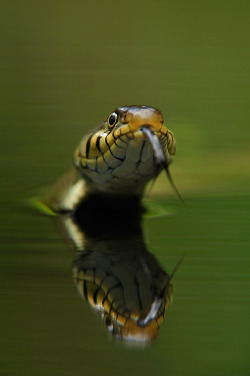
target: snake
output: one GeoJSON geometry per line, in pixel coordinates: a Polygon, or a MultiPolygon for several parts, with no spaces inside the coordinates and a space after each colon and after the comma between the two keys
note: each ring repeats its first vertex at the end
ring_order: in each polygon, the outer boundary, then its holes
{"type": "Polygon", "coordinates": [[[176,149],[176,143],[174,135],[164,124],[163,116],[160,110],[152,106],[140,105],[117,107],[104,121],[82,138],[73,156],[73,164],[69,171],[60,178],[41,198],[42,203],[51,210],[56,213],[72,211],[85,199],[91,195],[107,198],[122,198],[135,197],[141,199],[145,190],[145,186],[150,180],[154,180],[164,168],[175,191],[180,196],[170,176],[168,166],[172,162],[176,149]]]}
{"type": "Polygon", "coordinates": [[[74,249],[73,272],[73,279],[82,298],[101,314],[106,327],[115,335],[124,338],[145,342],[156,337],[167,308],[171,302],[172,292],[172,279],[174,272],[170,275],[163,270],[154,256],[148,252],[144,243],[140,225],[140,215],[137,210],[145,191],[146,184],[155,180],[162,170],[165,170],[170,182],[181,199],[168,170],[176,151],[176,143],[174,135],[165,125],[161,111],[155,107],[143,105],[119,106],[102,122],[83,137],[74,153],[72,166],[58,181],[43,194],[40,200],[43,206],[52,213],[59,214],[59,220],[63,229],[63,237],[68,239],[74,249]],[[136,231],[133,230],[133,219],[136,224],[136,231]]]}

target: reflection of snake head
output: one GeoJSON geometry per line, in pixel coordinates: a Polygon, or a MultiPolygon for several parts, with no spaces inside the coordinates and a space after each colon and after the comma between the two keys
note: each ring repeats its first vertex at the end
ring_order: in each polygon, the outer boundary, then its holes
{"type": "Polygon", "coordinates": [[[80,252],[74,261],[73,272],[73,278],[80,294],[96,311],[100,312],[102,316],[107,329],[115,335],[121,338],[138,342],[145,342],[157,337],[159,326],[163,319],[166,310],[171,300],[172,292],[171,278],[162,268],[154,256],[146,250],[143,240],[139,237],[126,234],[118,234],[117,236],[107,237],[103,240],[87,239],[86,246],[86,251],[80,252]]]}
{"type": "Polygon", "coordinates": [[[147,250],[141,226],[141,208],[132,199],[102,199],[96,196],[89,196],[74,213],[67,213],[57,218],[57,222],[64,237],[73,248],[74,253],[73,266],[73,279],[82,298],[96,311],[101,315],[108,331],[117,337],[139,343],[144,343],[151,340],[157,336],[159,328],[172,297],[172,279],[175,271],[169,275],[161,266],[154,255],[147,250]],[[105,212],[105,220],[102,219],[105,212]]]}
{"type": "Polygon", "coordinates": [[[127,193],[141,195],[145,184],[159,173],[165,165],[168,165],[171,161],[175,152],[175,140],[173,134],[163,124],[163,118],[161,112],[154,107],[144,106],[129,106],[127,107],[119,107],[102,123],[98,129],[92,132],[83,138],[75,153],[74,159],[75,165],[88,183],[88,187],[92,193],[95,192],[123,196],[127,193]]]}

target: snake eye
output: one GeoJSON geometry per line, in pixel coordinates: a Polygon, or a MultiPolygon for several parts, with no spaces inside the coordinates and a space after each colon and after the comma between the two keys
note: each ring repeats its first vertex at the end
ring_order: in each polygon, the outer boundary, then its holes
{"type": "Polygon", "coordinates": [[[115,112],[114,112],[109,116],[108,120],[108,124],[110,128],[112,128],[117,124],[118,120],[118,114],[115,112]]]}

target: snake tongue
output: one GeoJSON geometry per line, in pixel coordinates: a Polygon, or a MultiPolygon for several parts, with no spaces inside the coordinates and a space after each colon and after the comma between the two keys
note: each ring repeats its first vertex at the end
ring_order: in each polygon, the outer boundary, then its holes
{"type": "Polygon", "coordinates": [[[169,171],[168,166],[168,162],[165,154],[161,146],[160,142],[158,138],[151,129],[146,126],[142,126],[141,130],[145,135],[148,139],[151,144],[159,170],[156,172],[156,176],[157,176],[162,166],[165,169],[167,176],[172,187],[183,204],[184,204],[184,202],[179,192],[174,183],[169,171]]]}
{"type": "Polygon", "coordinates": [[[151,129],[145,126],[141,128],[141,130],[145,135],[148,139],[152,147],[157,164],[160,167],[165,165],[166,163],[166,157],[164,152],[161,146],[160,142],[158,138],[151,129]]]}

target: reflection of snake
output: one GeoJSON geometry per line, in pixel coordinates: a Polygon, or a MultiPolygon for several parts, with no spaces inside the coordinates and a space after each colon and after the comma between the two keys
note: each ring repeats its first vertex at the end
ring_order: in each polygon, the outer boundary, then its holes
{"type": "Polygon", "coordinates": [[[154,107],[142,106],[128,106],[118,108],[93,131],[86,135],[82,140],[74,155],[74,165],[69,172],[62,177],[48,194],[44,196],[43,201],[48,207],[57,212],[72,210],[85,198],[90,194],[109,197],[119,197],[132,196],[140,198],[147,182],[158,175],[164,167],[168,173],[168,166],[172,159],[175,152],[175,139],[172,133],[163,124],[163,118],[161,112],[154,107]]]}
{"type": "Polygon", "coordinates": [[[158,335],[159,327],[172,298],[172,275],[167,274],[159,264],[155,256],[148,251],[144,242],[142,230],[140,224],[140,214],[134,207],[134,203],[115,201],[111,200],[99,201],[96,197],[86,202],[73,214],[69,213],[58,217],[63,237],[68,239],[73,246],[75,255],[73,265],[73,279],[82,298],[87,301],[94,310],[100,313],[109,332],[121,339],[130,340],[137,343],[144,343],[153,339],[158,335]],[[116,210],[114,206],[121,203],[121,216],[115,217],[116,210]],[[103,211],[107,212],[107,207],[109,207],[105,223],[100,219],[103,211]]]}

